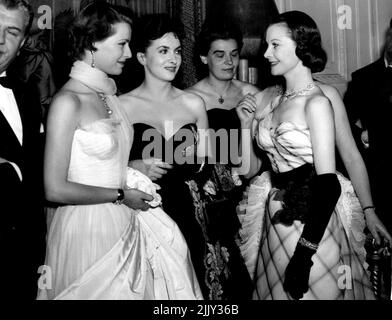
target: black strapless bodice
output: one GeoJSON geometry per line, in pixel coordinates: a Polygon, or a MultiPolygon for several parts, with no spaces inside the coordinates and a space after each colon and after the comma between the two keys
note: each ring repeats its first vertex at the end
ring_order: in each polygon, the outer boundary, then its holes
{"type": "Polygon", "coordinates": [[[241,124],[237,114],[235,108],[229,110],[227,109],[214,108],[207,111],[209,123],[209,127],[215,130],[222,129],[220,128],[229,129],[239,129],[241,124]]]}
{"type": "Polygon", "coordinates": [[[197,138],[196,133],[197,128],[195,123],[188,123],[179,128],[171,137],[166,138],[154,127],[148,124],[142,123],[137,123],[132,126],[134,126],[134,137],[132,147],[130,153],[130,160],[154,158],[158,158],[165,162],[173,165],[173,169],[170,170],[156,183],[164,185],[168,184],[173,179],[177,180],[179,178],[183,180],[191,178],[194,173],[201,167],[197,162],[196,149],[197,138]]]}
{"type": "MultiPolygon", "coordinates": [[[[235,205],[229,202],[234,199],[232,192],[224,198],[221,192],[216,193],[221,197],[211,202],[207,202],[211,197],[204,194],[205,179],[212,179],[216,185],[223,185],[218,181],[220,177],[214,171],[218,165],[204,165],[200,173],[201,166],[197,163],[196,150],[197,142],[196,125],[192,123],[185,124],[167,139],[153,126],[137,122],[134,126],[134,137],[130,155],[131,160],[153,158],[159,158],[168,163],[173,165],[161,179],[155,181],[161,188],[159,192],[162,198],[162,206],[164,210],[177,224],[186,239],[191,255],[192,262],[205,299],[245,299],[249,297],[251,285],[250,278],[234,239],[234,234],[238,228],[238,220],[235,210],[235,205]]],[[[219,117],[218,113],[214,112],[212,117],[219,117]]],[[[225,115],[233,113],[230,111],[224,111],[225,115]]],[[[215,188],[218,192],[221,187],[215,188]]]]}
{"type": "Polygon", "coordinates": [[[217,163],[233,165],[237,165],[237,158],[233,159],[230,154],[238,155],[239,153],[240,130],[241,124],[236,112],[235,108],[229,110],[225,109],[215,108],[207,111],[209,126],[212,129],[216,132],[224,130],[223,134],[227,134],[227,140],[217,139],[216,144],[212,149],[216,152],[216,159],[217,163]],[[228,146],[222,146],[223,140],[228,146]],[[224,158],[222,152],[226,152],[227,154],[224,158]]]}

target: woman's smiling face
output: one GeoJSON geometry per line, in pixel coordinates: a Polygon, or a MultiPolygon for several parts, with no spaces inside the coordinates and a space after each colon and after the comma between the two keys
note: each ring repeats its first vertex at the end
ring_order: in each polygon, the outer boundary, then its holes
{"type": "Polygon", "coordinates": [[[178,71],[182,61],[181,52],[181,44],[179,39],[174,33],[170,32],[157,39],[152,41],[145,53],[139,53],[141,57],[138,57],[140,63],[146,67],[146,71],[158,78],[167,81],[172,81],[175,77],[178,71]]]}
{"type": "Polygon", "coordinates": [[[279,75],[283,75],[296,67],[301,61],[296,54],[296,43],[291,37],[289,28],[287,27],[285,23],[280,23],[269,26],[266,33],[266,40],[268,47],[264,55],[265,58],[270,62],[271,66],[271,72],[273,76],[279,75]]]}
{"type": "Polygon", "coordinates": [[[121,22],[113,25],[114,32],[111,36],[104,40],[94,43],[94,45],[97,49],[94,53],[95,63],[95,67],[108,74],[113,75],[117,75],[121,74],[122,70],[127,59],[131,58],[132,54],[130,49],[129,44],[131,37],[131,29],[128,23],[121,22]]]}

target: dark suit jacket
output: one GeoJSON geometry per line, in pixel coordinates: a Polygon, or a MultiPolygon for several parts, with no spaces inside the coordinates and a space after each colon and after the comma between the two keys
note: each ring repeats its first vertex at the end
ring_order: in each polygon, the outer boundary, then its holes
{"type": "MultiPolygon", "coordinates": [[[[43,137],[40,132],[41,113],[39,103],[36,98],[30,94],[29,89],[19,82],[13,82],[12,87],[19,110],[21,118],[23,130],[23,145],[20,144],[15,134],[3,114],[0,111],[0,135],[1,139],[0,148],[0,157],[15,163],[18,165],[22,172],[23,178],[23,182],[21,183],[13,167],[8,163],[0,165],[0,186],[1,190],[0,197],[1,203],[11,203],[16,200],[13,204],[16,205],[15,212],[18,208],[26,205],[34,207],[38,202],[42,202],[37,196],[42,194],[42,165],[43,137]],[[28,204],[22,199],[28,199],[33,202],[28,204]],[[24,188],[24,190],[19,189],[24,188]]],[[[7,218],[14,228],[18,227],[17,221],[20,217],[14,217],[10,214],[7,218]]],[[[0,227],[4,226],[0,220],[0,227]]]]}
{"type": "MultiPolygon", "coordinates": [[[[391,115],[392,107],[392,68],[385,68],[384,57],[375,62],[358,70],[352,74],[352,80],[349,84],[344,100],[351,123],[353,123],[358,119],[360,119],[364,128],[368,130],[369,138],[369,149],[366,150],[366,163],[368,168],[374,200],[377,207],[378,214],[387,225],[390,231],[392,230],[392,215],[389,208],[390,189],[391,179],[391,160],[389,156],[391,146],[392,134],[392,119],[391,115]]],[[[358,136],[361,132],[357,132],[357,136],[358,146],[363,150],[361,143],[358,136]]]]}
{"type": "Polygon", "coordinates": [[[42,172],[43,146],[43,136],[40,132],[41,112],[39,101],[31,95],[29,89],[14,81],[12,87],[19,110],[23,128],[23,145],[20,144],[4,115],[0,111],[0,157],[17,164],[21,170],[24,180],[21,182],[13,166],[8,163],[0,164],[0,247],[2,258],[8,263],[0,266],[0,273],[3,279],[3,286],[9,293],[10,299],[14,296],[21,298],[25,297],[33,298],[36,291],[36,280],[38,266],[44,263],[45,237],[46,233],[45,226],[45,219],[43,211],[43,176],[42,172]],[[7,287],[7,280],[12,281],[7,287]]]}

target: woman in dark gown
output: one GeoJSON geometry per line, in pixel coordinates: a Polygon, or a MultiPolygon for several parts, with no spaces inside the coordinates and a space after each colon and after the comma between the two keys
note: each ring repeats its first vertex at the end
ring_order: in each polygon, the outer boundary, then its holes
{"type": "Polygon", "coordinates": [[[234,79],[237,70],[242,43],[242,34],[238,27],[231,21],[223,19],[215,19],[205,21],[196,43],[197,54],[200,58],[201,67],[208,70],[208,75],[186,91],[195,93],[202,97],[205,103],[209,122],[211,142],[215,163],[212,169],[209,186],[210,196],[204,201],[209,213],[210,224],[214,230],[212,234],[218,235],[221,245],[228,248],[231,253],[228,267],[232,275],[232,281],[242,287],[241,294],[245,299],[252,289],[244,262],[241,256],[236,254],[238,249],[236,242],[240,225],[236,212],[236,207],[241,199],[246,185],[239,173],[240,158],[239,153],[239,142],[240,122],[236,113],[235,108],[243,96],[248,93],[255,94],[259,90],[251,84],[234,79]]]}
{"type": "Polygon", "coordinates": [[[225,231],[226,226],[216,224],[209,214],[216,211],[206,206],[206,182],[211,176],[211,167],[207,158],[209,154],[208,123],[204,102],[198,95],[177,89],[172,84],[181,63],[181,47],[177,29],[167,16],[147,16],[139,22],[143,30],[134,36],[139,38],[135,41],[137,58],[144,68],[145,78],[141,86],[120,97],[134,129],[134,137],[130,154],[130,165],[146,174],[159,185],[163,209],[175,220],[187,241],[193,263],[204,298],[215,300],[235,298],[245,298],[242,278],[230,269],[231,256],[240,256],[238,252],[232,253],[231,247],[225,246],[218,240],[221,236],[221,231],[225,231]]]}

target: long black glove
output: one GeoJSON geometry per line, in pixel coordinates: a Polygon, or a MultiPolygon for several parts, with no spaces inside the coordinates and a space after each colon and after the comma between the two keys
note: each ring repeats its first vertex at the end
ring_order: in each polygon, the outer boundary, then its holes
{"type": "Polygon", "coordinates": [[[323,236],[330,219],[332,213],[335,207],[341,193],[341,188],[336,174],[329,173],[325,174],[317,175],[312,179],[311,186],[311,192],[310,209],[308,213],[300,240],[297,245],[293,255],[286,269],[284,284],[284,290],[288,292],[294,299],[298,299],[302,298],[304,293],[308,291],[308,285],[310,270],[313,264],[311,257],[317,252],[317,247],[323,236]]]}

